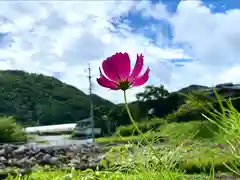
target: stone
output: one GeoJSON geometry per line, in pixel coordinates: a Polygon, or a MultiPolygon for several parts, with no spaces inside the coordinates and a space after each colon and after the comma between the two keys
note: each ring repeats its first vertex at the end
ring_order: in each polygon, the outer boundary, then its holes
{"type": "Polygon", "coordinates": [[[30,164],[35,164],[37,160],[36,159],[35,157],[32,157],[28,160],[32,163],[30,164]]]}
{"type": "Polygon", "coordinates": [[[0,159],[0,163],[7,164],[8,160],[3,156],[1,156],[0,159]]]}
{"type": "Polygon", "coordinates": [[[100,148],[91,145],[79,146],[70,146],[48,147],[44,146],[16,145],[6,144],[1,146],[0,147],[0,169],[6,169],[11,168],[13,169],[17,167],[21,168],[21,174],[24,174],[28,172],[33,168],[38,167],[44,165],[56,166],[60,168],[72,166],[78,169],[84,170],[88,168],[92,168],[95,169],[98,165],[100,161],[100,155],[104,153],[100,148]]]}
{"type": "Polygon", "coordinates": [[[6,167],[5,164],[4,164],[0,162],[0,169],[4,169],[6,167]]]}
{"type": "Polygon", "coordinates": [[[11,166],[19,166],[19,160],[18,160],[14,158],[13,159],[9,159],[8,161],[8,165],[11,166]]]}
{"type": "Polygon", "coordinates": [[[2,156],[6,155],[5,150],[6,149],[0,149],[0,156],[2,156]]]}
{"type": "Polygon", "coordinates": [[[19,165],[18,163],[19,167],[20,167],[25,169],[31,167],[32,166],[32,162],[26,157],[22,158],[19,162],[18,160],[19,165]]]}
{"type": "Polygon", "coordinates": [[[70,162],[71,165],[75,165],[80,164],[81,160],[80,162],[80,159],[72,159],[70,162]]]}
{"type": "Polygon", "coordinates": [[[17,149],[12,152],[14,156],[15,155],[17,155],[24,154],[27,150],[27,146],[26,148],[23,144],[23,146],[21,146],[17,149]]]}
{"type": "Polygon", "coordinates": [[[35,155],[35,157],[37,160],[41,160],[44,156],[45,154],[43,152],[39,152],[39,153],[35,155]]]}
{"type": "Polygon", "coordinates": [[[51,164],[51,162],[52,156],[49,154],[45,154],[40,162],[40,164],[47,165],[51,164]]]}
{"type": "Polygon", "coordinates": [[[6,144],[7,145],[3,145],[3,149],[4,149],[6,154],[11,154],[14,149],[12,145],[6,144]]]}
{"type": "Polygon", "coordinates": [[[59,158],[55,157],[52,157],[50,160],[50,164],[53,165],[58,165],[59,163],[59,158]]]}
{"type": "Polygon", "coordinates": [[[20,169],[19,172],[21,175],[26,175],[31,173],[33,171],[29,168],[22,168],[24,169],[20,169]]]}

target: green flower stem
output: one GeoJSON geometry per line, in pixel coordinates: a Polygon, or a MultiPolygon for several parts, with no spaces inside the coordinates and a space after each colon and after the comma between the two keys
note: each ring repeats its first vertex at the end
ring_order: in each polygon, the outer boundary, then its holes
{"type": "Polygon", "coordinates": [[[126,91],[124,91],[124,95],[125,107],[129,116],[130,119],[136,130],[142,137],[148,145],[150,149],[155,156],[160,160],[160,158],[156,152],[151,144],[146,137],[141,131],[138,127],[133,118],[130,111],[128,104],[126,95],[126,91]]]}

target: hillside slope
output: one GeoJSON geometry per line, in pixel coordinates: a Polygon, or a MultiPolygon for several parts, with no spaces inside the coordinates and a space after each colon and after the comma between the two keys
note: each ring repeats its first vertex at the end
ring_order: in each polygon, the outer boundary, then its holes
{"type": "MultiPolygon", "coordinates": [[[[58,124],[75,122],[89,116],[90,109],[89,102],[89,96],[75,87],[68,85],[52,77],[42,75],[32,74],[27,73],[22,71],[14,70],[8,70],[6,71],[0,71],[0,115],[8,116],[12,116],[16,118],[19,123],[26,125],[34,125],[38,123],[42,125],[58,124]]],[[[114,104],[96,95],[93,95],[93,102],[96,108],[103,107],[107,108],[114,107],[114,104]]]]}

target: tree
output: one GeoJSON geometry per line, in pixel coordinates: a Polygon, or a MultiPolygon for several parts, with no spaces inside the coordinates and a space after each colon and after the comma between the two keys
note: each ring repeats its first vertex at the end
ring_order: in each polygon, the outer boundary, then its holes
{"type": "Polygon", "coordinates": [[[160,87],[150,86],[146,86],[144,92],[140,93],[137,94],[136,97],[138,101],[145,101],[143,102],[153,100],[163,99],[168,97],[170,93],[168,91],[163,85],[158,86],[160,87]]]}
{"type": "MultiPolygon", "coordinates": [[[[0,71],[0,116],[11,116],[16,119],[16,121],[24,126],[47,125],[69,123],[73,123],[89,117],[90,105],[89,96],[73,86],[68,85],[52,77],[41,75],[27,73],[23,71],[13,70],[9,70],[5,71],[0,71]]],[[[97,107],[101,106],[106,107],[107,110],[106,115],[110,109],[116,105],[94,94],[93,99],[93,104],[97,107]]],[[[96,116],[97,118],[100,112],[96,112],[96,116]]]]}

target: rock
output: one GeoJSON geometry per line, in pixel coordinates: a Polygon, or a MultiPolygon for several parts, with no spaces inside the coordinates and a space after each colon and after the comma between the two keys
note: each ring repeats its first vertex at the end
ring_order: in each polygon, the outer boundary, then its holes
{"type": "Polygon", "coordinates": [[[1,156],[0,159],[0,163],[7,164],[8,160],[3,156],[1,156]]]}
{"type": "Polygon", "coordinates": [[[44,155],[40,163],[42,164],[46,164],[47,165],[48,163],[49,165],[52,157],[50,154],[45,154],[47,155],[44,155]]]}
{"type": "Polygon", "coordinates": [[[8,161],[8,165],[11,166],[18,166],[19,168],[19,160],[15,159],[9,159],[8,161]]]}
{"type": "Polygon", "coordinates": [[[4,144],[2,148],[3,148],[6,154],[11,154],[14,149],[14,147],[13,146],[8,144],[4,144]]]}
{"type": "Polygon", "coordinates": [[[27,146],[26,148],[23,144],[23,146],[21,146],[17,149],[12,152],[14,156],[24,154],[27,150],[27,146]]]}
{"type": "Polygon", "coordinates": [[[70,161],[70,165],[76,165],[80,164],[81,160],[80,162],[80,159],[73,159],[70,161]]]}
{"type": "Polygon", "coordinates": [[[6,166],[4,166],[6,165],[0,162],[0,169],[5,169],[6,166]]]}
{"type": "Polygon", "coordinates": [[[45,154],[43,152],[39,152],[39,153],[35,155],[35,158],[38,160],[42,160],[45,154]]]}
{"type": "Polygon", "coordinates": [[[77,170],[85,170],[89,168],[89,164],[87,163],[79,163],[81,164],[76,164],[72,166],[77,170]]]}
{"type": "Polygon", "coordinates": [[[18,167],[21,169],[21,173],[24,174],[30,171],[30,169],[44,165],[49,165],[58,166],[59,168],[72,166],[78,169],[84,170],[90,167],[91,168],[95,169],[98,165],[101,159],[99,154],[101,154],[104,152],[99,148],[91,145],[83,145],[82,147],[74,145],[69,147],[70,146],[60,147],[52,147],[23,145],[18,146],[14,145],[5,144],[5,145],[0,146],[0,170],[3,169],[14,168],[18,167]]]}
{"type": "Polygon", "coordinates": [[[44,153],[46,153],[50,155],[53,155],[55,150],[54,147],[45,147],[47,148],[42,148],[40,151],[44,153]]]}
{"type": "Polygon", "coordinates": [[[96,153],[100,153],[101,152],[100,149],[95,146],[92,146],[91,148],[91,152],[96,153]]]}
{"type": "Polygon", "coordinates": [[[19,161],[18,162],[19,167],[24,168],[30,168],[32,166],[32,162],[27,158],[29,157],[25,157],[23,158],[19,161]]]}
{"type": "Polygon", "coordinates": [[[52,157],[50,160],[50,164],[53,165],[58,165],[59,163],[59,159],[56,157],[52,157]]]}
{"type": "Polygon", "coordinates": [[[66,156],[60,154],[58,157],[59,161],[63,162],[61,163],[66,163],[68,159],[67,158],[66,156]]]}
{"type": "Polygon", "coordinates": [[[41,161],[40,163],[46,165],[55,165],[59,164],[59,159],[57,157],[53,157],[49,154],[48,154],[44,155],[44,156],[41,161]]]}
{"type": "Polygon", "coordinates": [[[37,153],[31,149],[32,150],[30,150],[24,154],[28,155],[26,156],[33,156],[37,153]]]}
{"type": "Polygon", "coordinates": [[[35,164],[37,160],[36,159],[35,157],[32,157],[28,160],[32,163],[30,164],[35,164]]]}
{"type": "Polygon", "coordinates": [[[35,148],[33,147],[32,146],[31,151],[34,155],[38,154],[41,150],[40,148],[36,148],[35,146],[35,148]]]}
{"type": "Polygon", "coordinates": [[[22,168],[24,169],[20,169],[19,172],[21,175],[26,175],[31,173],[33,171],[29,168],[22,168]]]}
{"type": "Polygon", "coordinates": [[[2,156],[6,155],[5,150],[6,149],[0,149],[0,156],[2,156]]]}
{"type": "Polygon", "coordinates": [[[89,149],[88,149],[82,148],[84,149],[81,149],[80,153],[83,154],[88,154],[89,153],[89,149]]]}

